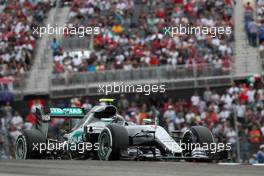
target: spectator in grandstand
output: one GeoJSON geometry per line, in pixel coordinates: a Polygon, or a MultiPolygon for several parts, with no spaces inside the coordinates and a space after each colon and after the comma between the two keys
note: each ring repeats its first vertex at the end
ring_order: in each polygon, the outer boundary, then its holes
{"type": "Polygon", "coordinates": [[[206,89],[203,94],[203,99],[207,102],[209,102],[211,100],[212,92],[210,89],[210,87],[206,87],[206,89]]]}
{"type": "Polygon", "coordinates": [[[249,23],[253,20],[251,19],[246,21],[245,21],[244,25],[245,31],[247,36],[248,44],[251,45],[251,38],[250,34],[249,23]]]}
{"type": "Polygon", "coordinates": [[[9,129],[10,135],[12,138],[13,143],[14,143],[16,139],[19,134],[19,129],[20,131],[23,127],[23,119],[19,114],[18,112],[15,112],[13,117],[11,119],[9,123],[10,124],[9,129]]]}
{"type": "Polygon", "coordinates": [[[213,108],[209,108],[209,109],[204,120],[206,124],[207,124],[209,128],[211,128],[216,124],[218,120],[218,116],[216,112],[213,108]]]}
{"type": "Polygon", "coordinates": [[[234,99],[234,97],[231,93],[230,95],[227,89],[226,92],[226,93],[222,95],[221,100],[222,104],[223,102],[225,106],[226,105],[229,109],[231,107],[234,99]]]}
{"type": "Polygon", "coordinates": [[[249,159],[249,163],[252,164],[257,164],[258,162],[257,158],[255,157],[257,157],[256,154],[253,154],[251,158],[249,159]]]}
{"type": "Polygon", "coordinates": [[[166,129],[170,132],[174,131],[175,129],[175,125],[176,115],[172,105],[169,105],[168,109],[165,111],[163,116],[165,120],[167,123],[166,129]]]}
{"type": "Polygon", "coordinates": [[[122,112],[123,111],[126,110],[128,108],[129,104],[128,100],[126,99],[124,94],[122,94],[121,93],[120,98],[117,104],[118,104],[118,106],[122,112]]]}
{"type": "Polygon", "coordinates": [[[36,113],[36,109],[39,108],[37,109],[41,109],[43,106],[40,100],[38,99],[34,101],[31,107],[31,108],[30,112],[34,114],[36,113]]]}
{"type": "Polygon", "coordinates": [[[82,106],[81,103],[80,99],[75,97],[71,99],[70,102],[70,107],[75,107],[80,108],[82,106]]]}
{"type": "Polygon", "coordinates": [[[240,143],[240,158],[242,163],[248,163],[249,161],[250,152],[249,154],[250,148],[250,142],[248,140],[248,136],[244,135],[242,135],[239,140],[241,141],[239,141],[240,143]]]}
{"type": "Polygon", "coordinates": [[[257,40],[259,29],[257,22],[255,20],[251,20],[253,21],[248,22],[248,27],[249,37],[250,45],[254,46],[252,47],[257,47],[257,40]]]}
{"type": "Polygon", "coordinates": [[[259,43],[262,44],[264,40],[264,21],[262,21],[259,27],[258,35],[259,37],[259,43]]]}
{"type": "Polygon", "coordinates": [[[149,118],[155,123],[153,124],[157,124],[155,125],[159,124],[159,117],[160,113],[159,110],[154,106],[156,105],[152,105],[148,113],[149,114],[149,118]]]}
{"type": "Polygon", "coordinates": [[[256,155],[256,160],[257,158],[258,163],[264,163],[264,145],[263,143],[260,147],[260,148],[256,155]]]}
{"type": "Polygon", "coordinates": [[[263,6],[264,8],[263,0],[258,0],[257,3],[257,17],[258,21],[262,23],[263,21],[263,13],[264,15],[263,11],[264,13],[263,9],[264,11],[263,6]]]}
{"type": "Polygon", "coordinates": [[[96,68],[95,64],[91,64],[87,65],[87,68],[86,68],[88,72],[96,72],[96,68]]]}
{"type": "MultiPolygon", "coordinates": [[[[127,112],[129,115],[130,113],[132,117],[134,115],[135,115],[139,112],[139,108],[137,104],[136,104],[133,100],[128,108],[127,112]],[[133,112],[135,114],[132,115],[132,114],[133,112]]],[[[119,106],[120,108],[120,105],[119,106]]]]}
{"type": "Polygon", "coordinates": [[[244,122],[245,124],[245,120],[246,108],[245,104],[241,103],[243,102],[239,102],[235,107],[235,113],[237,114],[237,118],[239,122],[243,124],[244,122]]]}
{"type": "Polygon", "coordinates": [[[219,114],[219,119],[222,123],[227,121],[230,117],[231,113],[229,109],[225,106],[223,106],[223,107],[219,114]]]}
{"type": "Polygon", "coordinates": [[[64,73],[64,66],[61,62],[57,61],[55,61],[54,66],[54,70],[53,68],[54,72],[55,73],[64,73]]]}
{"type": "MultiPolygon", "coordinates": [[[[260,129],[261,131],[261,133],[264,137],[264,121],[262,121],[262,124],[260,129]]],[[[264,116],[263,111],[262,109],[261,115],[262,119],[264,116]]],[[[263,109],[263,106],[262,107],[263,109]]]]}
{"type": "Polygon", "coordinates": [[[254,9],[250,2],[247,2],[244,6],[245,12],[248,13],[253,13],[254,9]]]}
{"type": "Polygon", "coordinates": [[[220,75],[221,75],[221,71],[223,67],[222,66],[223,62],[220,58],[216,57],[218,58],[214,59],[212,63],[213,63],[213,68],[215,71],[214,72],[215,74],[213,75],[217,75],[215,76],[220,75]]]}
{"type": "Polygon", "coordinates": [[[233,127],[230,127],[229,125],[225,127],[225,132],[224,130],[227,140],[227,142],[231,144],[231,157],[234,158],[235,158],[236,152],[236,140],[238,139],[235,131],[233,127]]]}
{"type": "Polygon", "coordinates": [[[31,128],[36,124],[36,117],[34,113],[30,112],[26,117],[25,119],[26,123],[26,125],[25,123],[26,128],[30,129],[31,128]]]}
{"type": "Polygon", "coordinates": [[[261,132],[259,130],[257,125],[255,123],[252,128],[249,132],[250,142],[251,142],[252,150],[253,152],[257,152],[258,149],[261,142],[261,132]]]}
{"type": "Polygon", "coordinates": [[[232,60],[228,57],[224,57],[223,59],[222,68],[222,73],[225,74],[229,74],[231,70],[232,66],[231,65],[231,61],[229,60],[232,60]]]}
{"type": "Polygon", "coordinates": [[[11,117],[12,116],[12,112],[13,110],[12,106],[11,106],[9,101],[8,100],[3,108],[3,112],[4,110],[3,114],[4,112],[3,116],[11,117]]]}
{"type": "Polygon", "coordinates": [[[147,112],[147,105],[146,104],[142,104],[140,108],[140,110],[137,116],[137,120],[138,124],[143,124],[144,120],[145,118],[146,120],[149,116],[147,112]]]}
{"type": "Polygon", "coordinates": [[[198,106],[200,101],[200,95],[199,97],[198,92],[195,92],[193,96],[191,97],[191,101],[193,106],[198,106]]]}
{"type": "Polygon", "coordinates": [[[253,12],[254,12],[254,8],[252,6],[250,2],[247,2],[245,6],[244,4],[244,20],[245,22],[252,21],[254,15],[253,12]]]}
{"type": "Polygon", "coordinates": [[[87,98],[83,104],[82,103],[82,108],[84,108],[87,112],[92,109],[92,105],[88,99],[87,98]]]}
{"type": "Polygon", "coordinates": [[[260,57],[262,61],[262,66],[264,66],[264,43],[263,41],[260,45],[259,49],[260,53],[260,57]]]}
{"type": "Polygon", "coordinates": [[[247,90],[248,103],[253,104],[255,102],[255,98],[256,90],[254,90],[253,85],[250,85],[248,92],[247,90]]]}
{"type": "Polygon", "coordinates": [[[61,54],[62,53],[61,50],[61,46],[55,37],[54,39],[53,37],[53,40],[50,45],[50,46],[52,50],[53,57],[54,57],[61,54]]]}
{"type": "Polygon", "coordinates": [[[238,94],[240,90],[238,86],[233,82],[232,83],[232,84],[230,88],[228,89],[228,93],[232,95],[238,94]]]}
{"type": "Polygon", "coordinates": [[[212,92],[211,101],[218,104],[220,101],[220,96],[214,89],[212,92]]]}

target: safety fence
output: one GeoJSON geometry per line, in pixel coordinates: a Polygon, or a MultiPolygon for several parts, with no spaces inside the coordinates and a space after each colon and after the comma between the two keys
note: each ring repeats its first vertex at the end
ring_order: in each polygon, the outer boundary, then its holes
{"type": "Polygon", "coordinates": [[[53,74],[51,80],[51,87],[72,85],[81,84],[87,84],[97,82],[101,82],[124,81],[142,80],[157,79],[163,79],[167,80],[176,79],[195,78],[206,77],[217,76],[230,75],[230,70],[224,70],[221,68],[216,68],[211,64],[205,64],[201,65],[198,65],[190,67],[182,66],[165,66],[145,68],[141,68],[129,70],[114,70],[98,72],[83,72],[73,73],[53,74]]]}
{"type": "Polygon", "coordinates": [[[206,64],[202,65],[197,65],[192,67],[180,66],[165,66],[145,68],[141,68],[129,70],[113,70],[98,72],[83,72],[73,73],[53,74],[50,80],[50,90],[49,90],[51,97],[55,98],[62,97],[66,97],[76,95],[80,96],[89,95],[99,95],[103,93],[97,91],[99,90],[98,85],[116,82],[122,82],[132,84],[163,84],[166,86],[166,90],[170,90],[190,88],[196,88],[208,86],[221,86],[230,85],[234,78],[231,70],[220,68],[216,68],[211,64],[206,64]]]}

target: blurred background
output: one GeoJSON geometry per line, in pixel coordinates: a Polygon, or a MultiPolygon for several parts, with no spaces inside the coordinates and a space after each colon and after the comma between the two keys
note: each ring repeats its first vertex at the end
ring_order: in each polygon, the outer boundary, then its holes
{"type": "MultiPolygon", "coordinates": [[[[127,84],[164,84],[166,88],[166,93],[153,93],[149,96],[133,93],[118,93],[106,96],[115,99],[120,113],[129,121],[142,125],[145,118],[151,118],[170,132],[176,130],[183,131],[193,125],[205,125],[212,130],[218,142],[228,142],[232,144],[232,149],[229,154],[232,162],[255,163],[264,163],[264,89],[263,85],[264,37],[264,0],[127,0],[0,0],[0,159],[14,159],[14,143],[20,130],[34,127],[36,119],[34,114],[36,107],[48,106],[61,107],[82,107],[89,109],[98,103],[98,98],[107,97],[98,91],[98,83],[103,84],[115,81],[127,84]],[[209,35],[198,34],[190,35],[176,35],[172,37],[164,35],[164,28],[181,25],[185,26],[216,27],[232,27],[232,34],[226,35],[219,35],[213,38],[209,35]],[[39,37],[32,28],[48,26],[100,27],[100,34],[93,34],[82,37],[65,32],[61,35],[46,35],[39,37]]],[[[50,132],[55,136],[64,120],[53,120],[50,124],[50,132]]]]}

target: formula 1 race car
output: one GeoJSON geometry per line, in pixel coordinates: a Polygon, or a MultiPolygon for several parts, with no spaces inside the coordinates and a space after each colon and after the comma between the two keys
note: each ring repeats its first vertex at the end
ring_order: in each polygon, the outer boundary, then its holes
{"type": "Polygon", "coordinates": [[[81,108],[50,108],[46,107],[36,110],[37,123],[36,124],[36,129],[26,130],[22,130],[16,141],[16,159],[89,159],[112,160],[128,159],[139,160],[177,160],[200,161],[206,161],[221,160],[227,158],[227,153],[225,148],[212,152],[211,145],[215,143],[213,135],[208,128],[201,126],[194,126],[187,130],[182,134],[176,132],[172,136],[162,127],[154,124],[150,125],[137,125],[131,122],[125,121],[123,117],[118,114],[117,109],[112,103],[113,99],[100,99],[105,104],[94,107],[88,112],[81,108]],[[57,139],[48,138],[48,125],[52,118],[80,119],[68,132],[62,132],[57,139]],[[207,148],[203,148],[206,144],[207,148]]]}

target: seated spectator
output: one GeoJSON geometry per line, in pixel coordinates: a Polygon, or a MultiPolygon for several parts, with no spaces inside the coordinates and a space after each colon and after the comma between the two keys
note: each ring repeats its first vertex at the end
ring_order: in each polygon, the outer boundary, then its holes
{"type": "Polygon", "coordinates": [[[32,126],[36,124],[36,116],[32,113],[31,113],[27,115],[26,118],[26,122],[30,123],[31,125],[32,126]]]}
{"type": "Polygon", "coordinates": [[[253,125],[253,127],[249,132],[250,137],[250,141],[252,145],[252,148],[253,152],[257,152],[259,146],[261,141],[260,140],[261,134],[257,126],[258,125],[253,125]]]}
{"type": "Polygon", "coordinates": [[[257,158],[258,163],[264,163],[264,145],[262,145],[261,144],[260,149],[257,153],[256,156],[256,160],[257,158]]]}
{"type": "Polygon", "coordinates": [[[264,41],[263,41],[260,46],[259,48],[261,61],[262,61],[262,66],[264,66],[264,41]]]}
{"type": "Polygon", "coordinates": [[[10,134],[12,138],[12,139],[14,143],[19,134],[19,129],[20,131],[23,127],[23,120],[21,116],[20,116],[18,112],[15,112],[13,117],[11,118],[9,130],[10,130],[10,134]]]}
{"type": "Polygon", "coordinates": [[[252,164],[257,164],[258,162],[256,154],[253,154],[251,158],[249,159],[249,163],[252,164]]]}
{"type": "Polygon", "coordinates": [[[7,85],[0,84],[4,86],[4,90],[12,91],[13,83],[22,79],[19,79],[22,74],[30,70],[31,66],[33,62],[33,54],[38,36],[32,31],[33,27],[39,27],[43,25],[43,21],[46,13],[50,7],[49,1],[6,1],[5,5],[1,11],[0,16],[0,75],[0,79],[8,79],[13,80],[7,85]]]}
{"type": "Polygon", "coordinates": [[[167,128],[169,132],[171,132],[175,130],[175,124],[176,116],[175,112],[173,108],[174,107],[170,105],[168,108],[168,110],[164,112],[164,117],[168,125],[167,128]]]}
{"type": "Polygon", "coordinates": [[[95,72],[96,71],[96,67],[93,65],[88,65],[86,69],[87,69],[88,72],[95,72]]]}
{"type": "MultiPolygon", "coordinates": [[[[209,6],[201,1],[180,1],[176,3],[171,1],[166,3],[161,1],[154,3],[147,1],[144,3],[146,8],[142,8],[141,12],[137,18],[134,18],[133,12],[135,7],[134,1],[130,0],[121,0],[117,2],[111,1],[104,1],[105,6],[101,6],[98,0],[92,1],[74,1],[71,8],[69,16],[69,24],[76,27],[81,26],[100,26],[104,31],[100,34],[94,36],[93,42],[96,55],[83,67],[98,67],[98,62],[103,69],[96,69],[96,71],[118,69],[130,70],[142,67],[149,67],[166,65],[181,66],[185,65],[191,74],[193,67],[198,67],[199,73],[203,73],[205,65],[209,65],[215,61],[218,69],[211,69],[216,75],[223,74],[229,74],[232,62],[231,58],[232,52],[231,42],[233,41],[233,34],[229,35],[218,35],[213,38],[209,35],[199,34],[177,35],[174,37],[166,37],[162,33],[164,29],[168,24],[176,26],[191,24],[194,26],[211,27],[213,26],[230,27],[232,30],[234,25],[232,20],[233,10],[233,1],[222,1],[218,3],[215,1],[209,6]],[[226,60],[222,57],[226,54],[226,60]],[[225,64],[223,69],[221,67],[223,63],[225,64]],[[197,11],[193,9],[199,7],[197,11]],[[213,53],[217,53],[213,57],[213,53]]],[[[85,69],[76,69],[79,73],[85,69]]],[[[250,11],[249,5],[245,8],[250,11]]],[[[205,76],[209,72],[204,72],[205,76]]]]}

